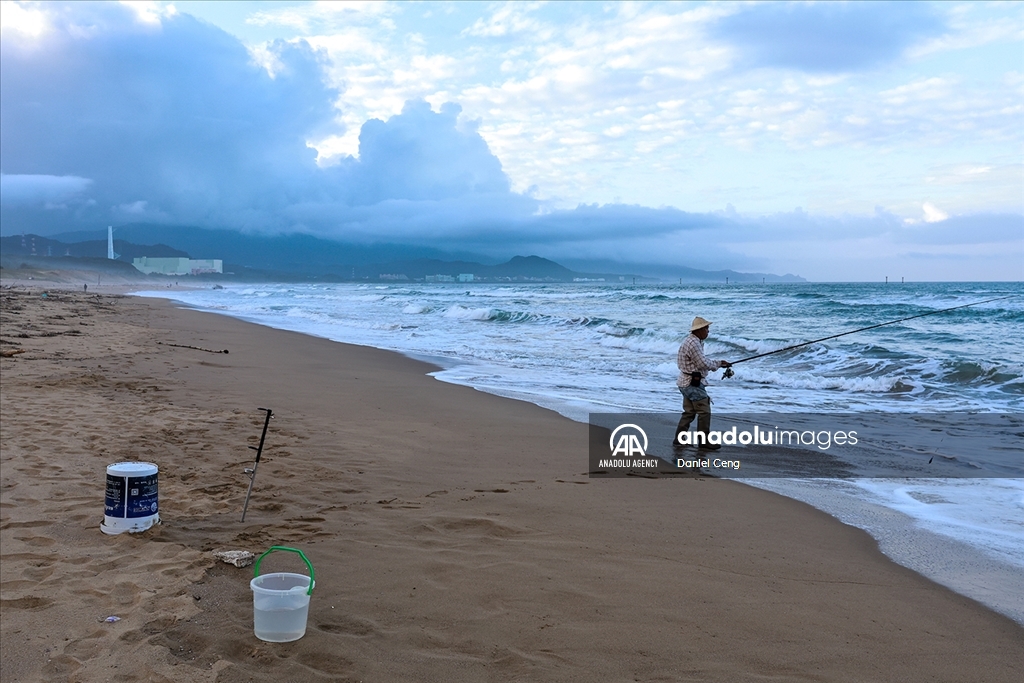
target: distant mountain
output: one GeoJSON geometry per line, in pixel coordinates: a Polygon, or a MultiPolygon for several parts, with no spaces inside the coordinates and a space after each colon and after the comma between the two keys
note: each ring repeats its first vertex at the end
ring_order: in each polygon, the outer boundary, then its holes
{"type": "Polygon", "coordinates": [[[577,273],[555,262],[536,256],[515,256],[508,262],[494,266],[490,270],[490,274],[494,277],[509,277],[516,276],[531,277],[540,279],[571,280],[587,274],[577,273]]]}
{"type": "MultiPolygon", "coordinates": [[[[250,234],[229,230],[211,230],[197,227],[144,224],[130,224],[115,228],[115,250],[127,263],[136,257],[187,256],[193,258],[223,260],[225,275],[236,279],[278,281],[423,280],[441,275],[442,281],[471,273],[475,280],[568,282],[573,281],[600,281],[625,282],[639,281],[732,282],[796,282],[804,279],[791,275],[780,276],[764,273],[742,273],[730,270],[708,271],[682,266],[624,264],[610,261],[570,261],[569,267],[537,256],[517,256],[502,264],[477,254],[398,244],[367,245],[344,243],[303,234],[273,235],[250,234]]],[[[0,238],[3,251],[14,254],[59,255],[102,257],[106,255],[106,230],[59,233],[48,238],[29,235],[17,235],[0,238]]]]}
{"type": "MultiPolygon", "coordinates": [[[[67,242],[52,238],[48,238],[35,235],[17,235],[0,238],[0,252],[6,255],[33,256],[100,258],[107,259],[107,239],[75,242],[67,242]]],[[[119,256],[118,260],[130,263],[136,258],[145,256],[152,257],[189,257],[189,253],[161,244],[147,246],[136,244],[120,239],[114,239],[114,250],[119,256]]]]}
{"type": "Polygon", "coordinates": [[[706,271],[682,266],[671,268],[662,267],[658,272],[662,279],[670,281],[677,279],[683,282],[722,282],[737,283],[762,282],[807,282],[804,278],[792,274],[780,275],[765,273],[745,273],[732,270],[706,271]]]}
{"type": "Polygon", "coordinates": [[[436,259],[420,259],[408,261],[399,261],[363,266],[357,269],[364,277],[382,273],[395,274],[403,273],[411,279],[435,275],[457,276],[461,274],[473,274],[478,277],[502,277],[548,279],[561,281],[572,280],[576,273],[552,261],[536,256],[525,257],[517,256],[507,262],[495,265],[488,265],[470,261],[447,261],[436,259]]]}
{"type": "Polygon", "coordinates": [[[460,261],[445,261],[437,259],[422,259],[375,264],[353,267],[354,279],[385,280],[419,280],[448,281],[440,278],[451,278],[457,280],[461,277],[472,276],[473,281],[564,282],[587,280],[619,281],[620,276],[612,274],[588,273],[575,272],[553,261],[537,256],[515,256],[507,262],[494,265],[487,265],[476,262],[460,261]]]}
{"type": "MultiPolygon", "coordinates": [[[[448,252],[434,248],[392,244],[364,245],[348,244],[303,234],[273,235],[250,234],[229,230],[214,230],[185,226],[169,226],[146,224],[130,224],[115,228],[114,237],[137,244],[165,244],[185,252],[198,259],[223,259],[226,271],[241,268],[286,275],[290,278],[316,276],[351,277],[352,266],[427,258],[494,263],[492,259],[467,252],[448,252]]],[[[50,238],[66,242],[102,239],[105,245],[106,234],[105,230],[56,234],[50,238]]]]}
{"type": "MultiPolygon", "coordinates": [[[[701,282],[708,283],[717,283],[766,282],[771,283],[794,282],[807,282],[804,278],[791,274],[780,275],[758,272],[741,272],[728,269],[713,271],[694,268],[682,265],[668,265],[660,263],[634,263],[628,265],[629,269],[669,283],[679,281],[693,283],[701,282]]],[[[617,261],[588,259],[584,260],[566,259],[562,263],[571,269],[607,272],[620,271],[627,266],[617,261]]]]}

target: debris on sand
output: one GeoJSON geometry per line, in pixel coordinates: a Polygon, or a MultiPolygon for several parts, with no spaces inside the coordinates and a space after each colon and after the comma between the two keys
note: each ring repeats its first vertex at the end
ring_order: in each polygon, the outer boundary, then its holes
{"type": "Polygon", "coordinates": [[[235,566],[240,568],[249,566],[253,564],[255,556],[252,552],[241,550],[223,550],[214,552],[214,556],[221,561],[235,566]]]}

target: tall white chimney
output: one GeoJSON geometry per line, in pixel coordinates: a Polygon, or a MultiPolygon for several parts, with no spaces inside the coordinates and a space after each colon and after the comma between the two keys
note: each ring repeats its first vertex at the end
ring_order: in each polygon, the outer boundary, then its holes
{"type": "Polygon", "coordinates": [[[107,259],[113,260],[117,258],[114,251],[113,240],[113,231],[112,226],[108,226],[108,248],[107,259]]]}

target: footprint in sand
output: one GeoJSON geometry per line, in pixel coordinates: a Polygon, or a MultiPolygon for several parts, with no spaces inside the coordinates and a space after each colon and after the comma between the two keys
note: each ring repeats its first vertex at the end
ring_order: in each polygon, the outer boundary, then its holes
{"type": "Polygon", "coordinates": [[[67,655],[59,655],[49,660],[42,670],[48,681],[66,681],[70,675],[76,671],[81,667],[81,663],[72,657],[67,655]]]}
{"type": "Polygon", "coordinates": [[[45,608],[54,602],[54,599],[36,596],[28,596],[20,598],[0,600],[0,611],[9,609],[30,610],[37,610],[45,608]]]}
{"type": "Polygon", "coordinates": [[[314,628],[324,633],[357,636],[365,636],[378,633],[378,630],[371,622],[352,618],[343,618],[343,619],[325,623],[318,624],[314,628]]]}
{"type": "Polygon", "coordinates": [[[352,669],[352,662],[344,657],[329,652],[317,651],[299,653],[296,659],[299,663],[315,671],[333,675],[344,674],[352,669]]]}

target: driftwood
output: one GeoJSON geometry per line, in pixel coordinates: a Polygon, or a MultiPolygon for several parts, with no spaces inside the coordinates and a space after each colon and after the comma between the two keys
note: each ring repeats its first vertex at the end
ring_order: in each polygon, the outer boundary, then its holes
{"type": "Polygon", "coordinates": [[[222,350],[213,350],[195,346],[160,342],[158,340],[157,344],[180,348],[184,348],[219,354],[228,354],[229,350],[226,349],[222,350]]]}
{"type": "Polygon", "coordinates": [[[21,354],[26,352],[26,350],[22,348],[18,348],[14,349],[6,349],[0,350],[0,357],[12,357],[16,355],[21,354]]]}

